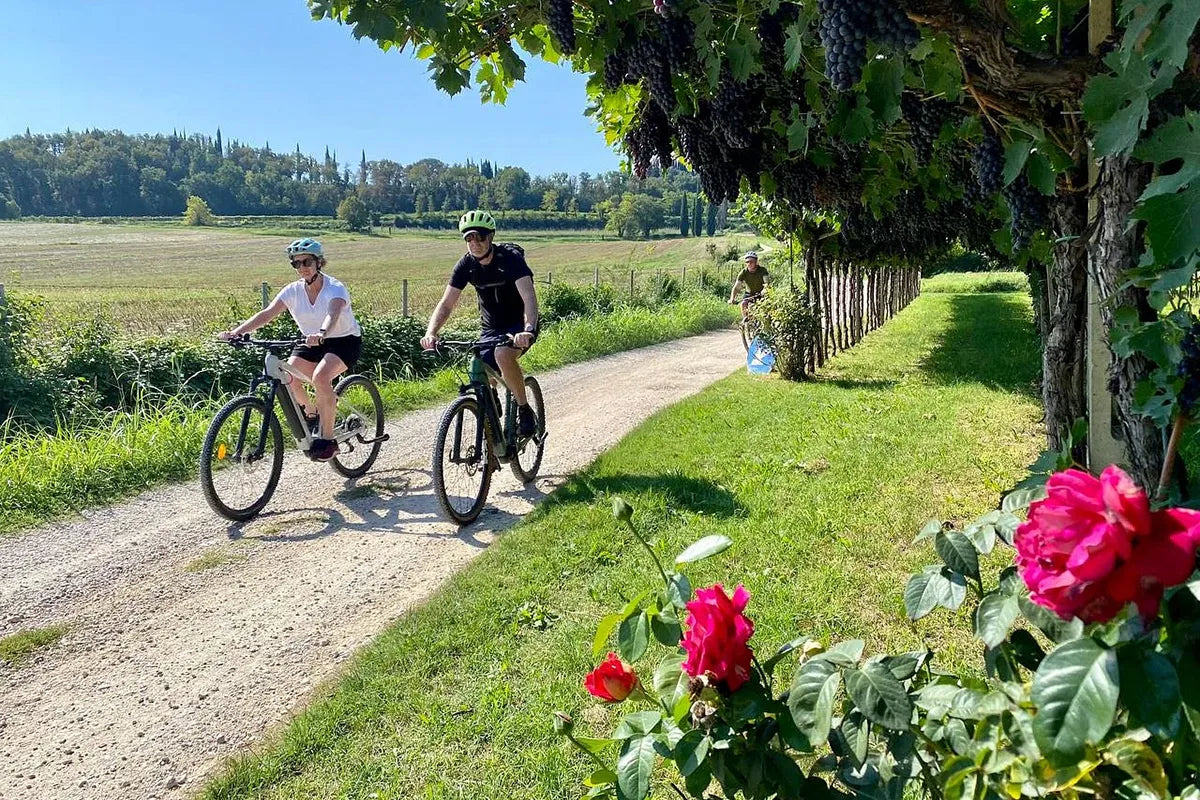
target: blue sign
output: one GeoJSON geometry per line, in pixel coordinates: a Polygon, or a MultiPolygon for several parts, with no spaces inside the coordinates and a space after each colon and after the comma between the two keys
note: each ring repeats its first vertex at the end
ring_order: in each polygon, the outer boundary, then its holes
{"type": "Polygon", "coordinates": [[[775,361],[775,355],[761,337],[755,337],[750,343],[747,354],[747,367],[750,372],[756,374],[767,374],[772,371],[775,361]]]}

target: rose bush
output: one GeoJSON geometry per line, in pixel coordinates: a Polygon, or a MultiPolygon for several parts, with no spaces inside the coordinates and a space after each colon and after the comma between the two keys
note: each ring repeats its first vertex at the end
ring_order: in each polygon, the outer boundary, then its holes
{"type": "Polygon", "coordinates": [[[748,592],[739,585],[730,596],[720,583],[694,592],[680,568],[728,549],[726,537],[707,536],[678,555],[670,573],[632,522],[633,508],[618,498],[613,511],[651,555],[663,580],[663,589],[640,593],[620,611],[602,618],[592,644],[595,659],[615,634],[618,646],[584,681],[590,695],[630,708],[607,738],[580,737],[570,716],[556,713],[554,727],[597,766],[586,781],[588,797],[639,800],[650,795],[652,776],[663,775],[662,796],[773,798],[932,798],[948,800],[1056,797],[1200,800],[1200,579],[1185,575],[1195,566],[1196,514],[1182,509],[1155,510],[1123,473],[1108,469],[1098,480],[1076,470],[1052,477],[1046,488],[1011,493],[1002,506],[960,530],[931,520],[917,540],[931,540],[942,562],[912,577],[905,591],[905,607],[914,621],[939,607],[957,610],[974,594],[974,634],[983,642],[985,676],[934,669],[932,651],[865,657],[862,640],[825,645],[801,635],[761,662],[754,654],[748,592]],[[1000,544],[1011,546],[1020,539],[1016,560],[989,589],[980,563],[1000,544]],[[634,669],[656,640],[664,650],[656,666],[634,669]],[[1056,592],[1065,573],[1086,586],[1076,594],[1056,592]],[[1059,615],[1071,610],[1107,619],[1093,624],[1059,615]],[[777,674],[789,657],[797,662],[790,680],[778,681],[777,674]],[[1025,524],[1013,514],[1033,502],[1025,524]],[[654,679],[643,686],[637,671],[654,679]]]}

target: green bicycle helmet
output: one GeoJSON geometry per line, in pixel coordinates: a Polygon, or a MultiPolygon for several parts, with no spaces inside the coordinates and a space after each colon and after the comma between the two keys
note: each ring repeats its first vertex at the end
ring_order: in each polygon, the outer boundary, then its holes
{"type": "Polygon", "coordinates": [[[471,210],[462,215],[459,221],[458,228],[460,233],[464,234],[470,230],[491,232],[495,232],[496,228],[496,222],[493,216],[489,212],[482,210],[471,210]]]}

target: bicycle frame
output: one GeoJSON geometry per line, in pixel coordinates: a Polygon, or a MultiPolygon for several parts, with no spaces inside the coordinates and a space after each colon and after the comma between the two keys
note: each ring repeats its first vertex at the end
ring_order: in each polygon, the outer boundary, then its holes
{"type": "MultiPolygon", "coordinates": [[[[474,393],[483,413],[484,423],[482,427],[477,427],[474,444],[476,454],[483,453],[483,436],[487,434],[492,445],[490,451],[497,463],[506,463],[511,460],[516,449],[516,404],[506,384],[506,397],[503,427],[500,423],[499,399],[498,392],[491,384],[492,379],[503,382],[502,376],[487,366],[477,354],[473,354],[468,370],[468,383],[459,385],[459,395],[474,393]]],[[[466,460],[462,455],[462,416],[455,420],[454,438],[450,459],[453,463],[461,463],[466,460]]]]}

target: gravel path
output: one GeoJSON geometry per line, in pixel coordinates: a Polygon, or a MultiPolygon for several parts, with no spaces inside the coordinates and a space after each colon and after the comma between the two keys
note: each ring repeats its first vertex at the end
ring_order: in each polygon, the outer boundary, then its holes
{"type": "Polygon", "coordinates": [[[372,472],[355,482],[289,452],[278,492],[259,519],[232,526],[209,510],[195,481],[148,492],[131,501],[0,541],[0,636],[54,624],[70,626],[62,641],[18,667],[0,667],[0,798],[148,798],[182,796],[197,792],[212,769],[286,719],[355,650],[413,605],[419,603],[574,471],[581,469],[653,413],[735,370],[742,352],[736,332],[721,331],[582,363],[539,376],[546,397],[549,435],[540,479],[524,488],[504,469],[495,476],[487,509],[477,522],[461,530],[441,520],[431,493],[428,463],[433,431],[442,409],[422,410],[388,422],[390,438],[372,472]],[[212,565],[196,571],[199,558],[212,565]]]}

